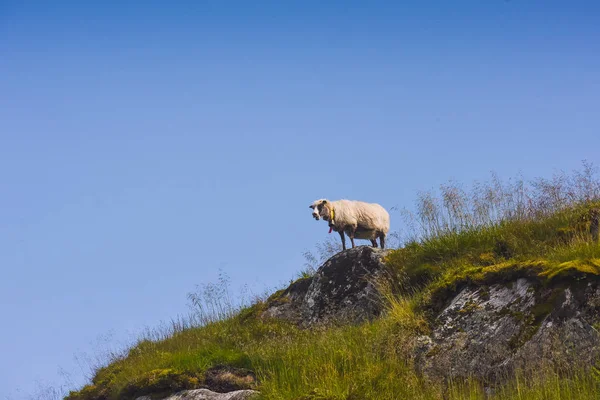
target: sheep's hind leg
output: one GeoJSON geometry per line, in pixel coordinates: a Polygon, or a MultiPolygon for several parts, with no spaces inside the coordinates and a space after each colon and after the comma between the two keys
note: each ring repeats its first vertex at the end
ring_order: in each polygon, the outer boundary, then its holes
{"type": "Polygon", "coordinates": [[[380,242],[381,246],[381,249],[384,249],[385,243],[385,234],[383,233],[379,233],[380,242]]]}
{"type": "Polygon", "coordinates": [[[356,247],[355,246],[354,240],[356,229],[357,228],[353,228],[350,232],[350,241],[351,239],[352,248],[356,247]]]}
{"type": "Polygon", "coordinates": [[[376,239],[376,238],[374,239],[370,239],[373,247],[377,248],[378,246],[376,239]]]}

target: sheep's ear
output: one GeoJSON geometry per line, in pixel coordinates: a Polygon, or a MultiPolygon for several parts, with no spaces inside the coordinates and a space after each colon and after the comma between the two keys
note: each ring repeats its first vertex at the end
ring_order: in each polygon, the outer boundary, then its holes
{"type": "Polygon", "coordinates": [[[314,209],[315,207],[314,203],[313,205],[312,203],[309,207],[310,209],[314,209]]]}

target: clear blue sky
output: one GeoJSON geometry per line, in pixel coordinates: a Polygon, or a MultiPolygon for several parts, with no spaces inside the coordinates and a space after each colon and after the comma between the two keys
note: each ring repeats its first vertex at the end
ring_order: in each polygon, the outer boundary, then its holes
{"type": "MultiPolygon", "coordinates": [[[[302,252],[328,237],[326,224],[312,220],[308,206],[315,198],[351,198],[378,202],[387,207],[411,207],[418,191],[432,188],[451,179],[467,183],[488,177],[492,169],[505,178],[522,171],[525,177],[548,176],[556,170],[580,168],[583,158],[600,164],[600,4],[596,1],[507,0],[439,1],[229,2],[214,1],[156,2],[0,1],[0,317],[0,398],[16,398],[32,391],[37,380],[60,383],[59,367],[72,374],[76,383],[83,383],[74,355],[92,351],[99,336],[114,332],[114,341],[127,340],[132,333],[188,311],[186,295],[197,284],[217,281],[219,267],[231,276],[234,289],[246,283],[255,291],[282,284],[302,268],[302,252]]],[[[392,230],[399,229],[400,217],[392,213],[392,230]]]]}

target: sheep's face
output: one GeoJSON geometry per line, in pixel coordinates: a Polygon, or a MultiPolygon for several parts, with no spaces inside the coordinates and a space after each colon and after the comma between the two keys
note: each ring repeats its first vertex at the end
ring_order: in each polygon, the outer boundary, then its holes
{"type": "Polygon", "coordinates": [[[328,221],[330,217],[330,209],[329,202],[325,199],[320,199],[313,202],[309,207],[313,210],[312,213],[313,218],[317,220],[323,219],[328,221]]]}

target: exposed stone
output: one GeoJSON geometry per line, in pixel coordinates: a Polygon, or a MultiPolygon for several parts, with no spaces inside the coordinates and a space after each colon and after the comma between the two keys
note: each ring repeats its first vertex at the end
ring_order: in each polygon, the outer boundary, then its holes
{"type": "MultiPolygon", "coordinates": [[[[248,390],[241,390],[225,393],[219,393],[211,391],[207,389],[197,389],[193,390],[185,390],[160,399],[161,400],[246,400],[251,398],[258,394],[258,391],[248,390]]],[[[148,396],[142,396],[135,399],[137,400],[158,400],[148,396]]]]}
{"type": "Polygon", "coordinates": [[[275,293],[269,298],[266,310],[262,313],[262,317],[273,317],[295,322],[300,322],[302,319],[303,302],[309,287],[313,281],[313,277],[308,278],[303,278],[294,282],[286,289],[275,293]]]}
{"type": "Polygon", "coordinates": [[[538,368],[548,363],[559,369],[590,366],[600,357],[600,335],[593,325],[600,321],[600,282],[591,276],[588,281],[562,283],[544,287],[538,282],[523,278],[509,284],[497,284],[463,289],[436,318],[431,336],[418,337],[415,354],[417,369],[431,377],[438,378],[475,377],[492,380],[501,380],[517,368],[538,368]]]}
{"type": "Polygon", "coordinates": [[[275,294],[269,299],[266,310],[262,313],[263,317],[281,318],[295,322],[303,326],[309,326],[334,322],[341,323],[357,323],[377,317],[382,312],[382,304],[379,300],[375,282],[379,279],[384,279],[389,276],[389,271],[381,259],[388,251],[368,246],[357,246],[334,255],[321,266],[313,277],[299,280],[283,291],[275,294]]]}

